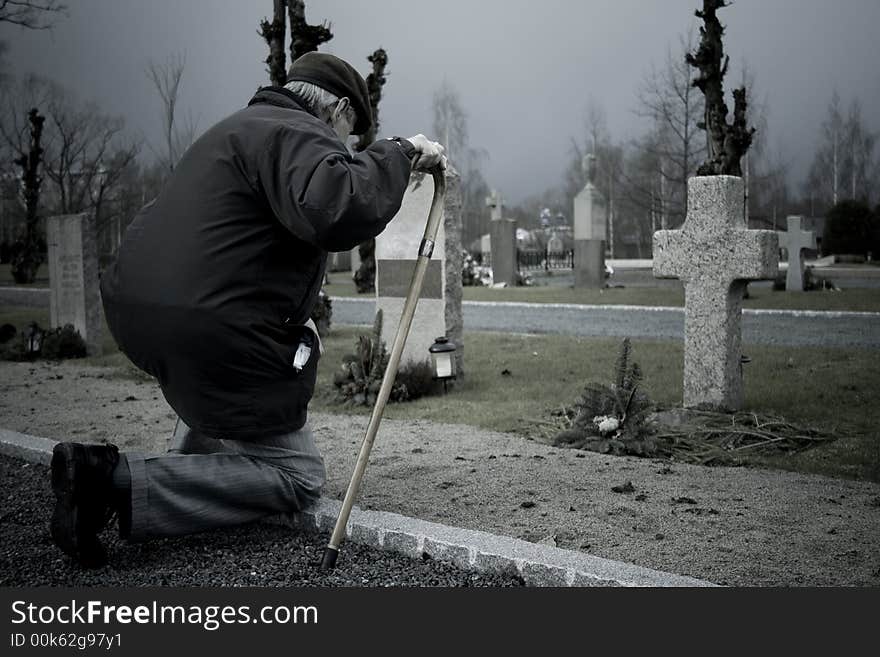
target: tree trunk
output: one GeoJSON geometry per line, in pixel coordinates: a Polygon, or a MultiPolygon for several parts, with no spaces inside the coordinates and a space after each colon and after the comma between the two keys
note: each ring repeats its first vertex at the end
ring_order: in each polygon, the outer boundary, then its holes
{"type": "Polygon", "coordinates": [[[309,25],[305,18],[305,0],[288,0],[288,12],[290,27],[290,51],[291,63],[307,52],[317,51],[319,46],[333,38],[333,34],[325,23],[321,25],[309,25]]]}
{"type": "Polygon", "coordinates": [[[26,210],[26,229],[24,239],[17,247],[12,262],[11,270],[16,283],[33,283],[42,260],[38,239],[38,206],[42,179],[39,173],[39,167],[42,161],[43,150],[40,144],[45,117],[41,116],[35,107],[28,114],[31,138],[29,152],[15,160],[15,164],[21,166],[26,210]]]}
{"type": "Polygon", "coordinates": [[[273,0],[273,18],[271,22],[267,20],[262,20],[260,33],[269,46],[269,55],[265,61],[269,68],[270,81],[273,86],[283,86],[286,82],[286,66],[284,46],[284,41],[286,24],[285,13],[286,0],[273,0]]]}
{"type": "Polygon", "coordinates": [[[363,151],[375,140],[379,130],[379,103],[381,99],[382,88],[386,81],[385,70],[388,60],[386,51],[380,48],[373,52],[367,59],[372,65],[372,71],[366,79],[373,121],[370,130],[360,136],[356,149],[358,151],[363,151]]]}
{"type": "Polygon", "coordinates": [[[717,10],[729,4],[724,0],[703,0],[703,10],[695,12],[697,17],[703,19],[705,25],[701,30],[701,41],[697,51],[686,55],[686,62],[701,72],[693,83],[704,94],[706,103],[705,120],[700,127],[707,131],[708,159],[698,168],[697,175],[725,175],[742,176],[741,160],[751,143],[755,128],[748,128],[746,122],[746,93],[744,87],[734,91],[734,111],[732,124],[727,123],[728,108],[724,100],[723,80],[728,68],[729,58],[724,55],[722,38],[725,31],[716,15],[717,10]]]}

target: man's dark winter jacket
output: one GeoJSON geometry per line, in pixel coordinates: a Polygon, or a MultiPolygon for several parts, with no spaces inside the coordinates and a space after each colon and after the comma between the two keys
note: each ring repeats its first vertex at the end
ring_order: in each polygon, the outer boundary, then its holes
{"type": "Polygon", "coordinates": [[[305,368],[299,374],[291,365],[322,283],[327,252],[347,250],[380,233],[399,209],[409,179],[413,147],[382,139],[353,158],[330,127],[303,109],[296,97],[280,87],[260,90],[248,106],[213,127],[186,152],[159,197],[140,212],[127,231],[115,263],[103,274],[101,288],[108,323],[119,346],[134,363],[157,378],[170,405],[189,426],[211,437],[244,439],[296,430],[305,423],[307,406],[314,389],[318,352],[316,344],[305,368]]]}

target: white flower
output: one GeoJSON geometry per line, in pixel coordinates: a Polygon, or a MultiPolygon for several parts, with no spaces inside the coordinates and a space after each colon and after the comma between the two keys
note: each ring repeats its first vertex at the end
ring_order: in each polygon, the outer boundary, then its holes
{"type": "Polygon", "coordinates": [[[617,430],[619,426],[619,422],[617,418],[613,417],[605,417],[598,425],[598,429],[601,434],[607,434],[617,430]]]}

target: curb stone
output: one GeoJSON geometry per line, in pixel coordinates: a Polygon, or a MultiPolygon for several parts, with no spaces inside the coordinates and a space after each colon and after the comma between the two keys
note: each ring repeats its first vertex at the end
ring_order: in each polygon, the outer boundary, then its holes
{"type": "MultiPolygon", "coordinates": [[[[485,532],[454,527],[387,512],[361,509],[354,506],[346,530],[346,539],[359,544],[400,553],[415,559],[429,558],[451,563],[462,570],[511,574],[521,577],[526,585],[542,587],[599,586],[654,587],[711,587],[716,585],[708,581],[646,568],[635,565],[485,532]]],[[[343,503],[339,501],[322,497],[311,509],[293,514],[269,517],[265,521],[311,532],[331,532],[343,503]]],[[[52,448],[58,441],[0,429],[0,453],[49,466],[52,448]]],[[[339,556],[344,560],[344,542],[339,556]]]]}

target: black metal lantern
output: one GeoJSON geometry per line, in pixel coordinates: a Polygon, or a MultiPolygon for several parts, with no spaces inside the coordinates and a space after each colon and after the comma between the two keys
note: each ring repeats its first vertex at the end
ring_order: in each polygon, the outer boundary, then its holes
{"type": "Polygon", "coordinates": [[[31,322],[25,330],[25,342],[28,355],[35,356],[40,353],[42,344],[43,332],[35,322],[31,322]]]}
{"type": "Polygon", "coordinates": [[[446,391],[447,381],[456,377],[455,356],[456,346],[452,343],[444,336],[439,336],[429,348],[431,357],[435,380],[442,380],[444,385],[444,392],[446,391]]]}

